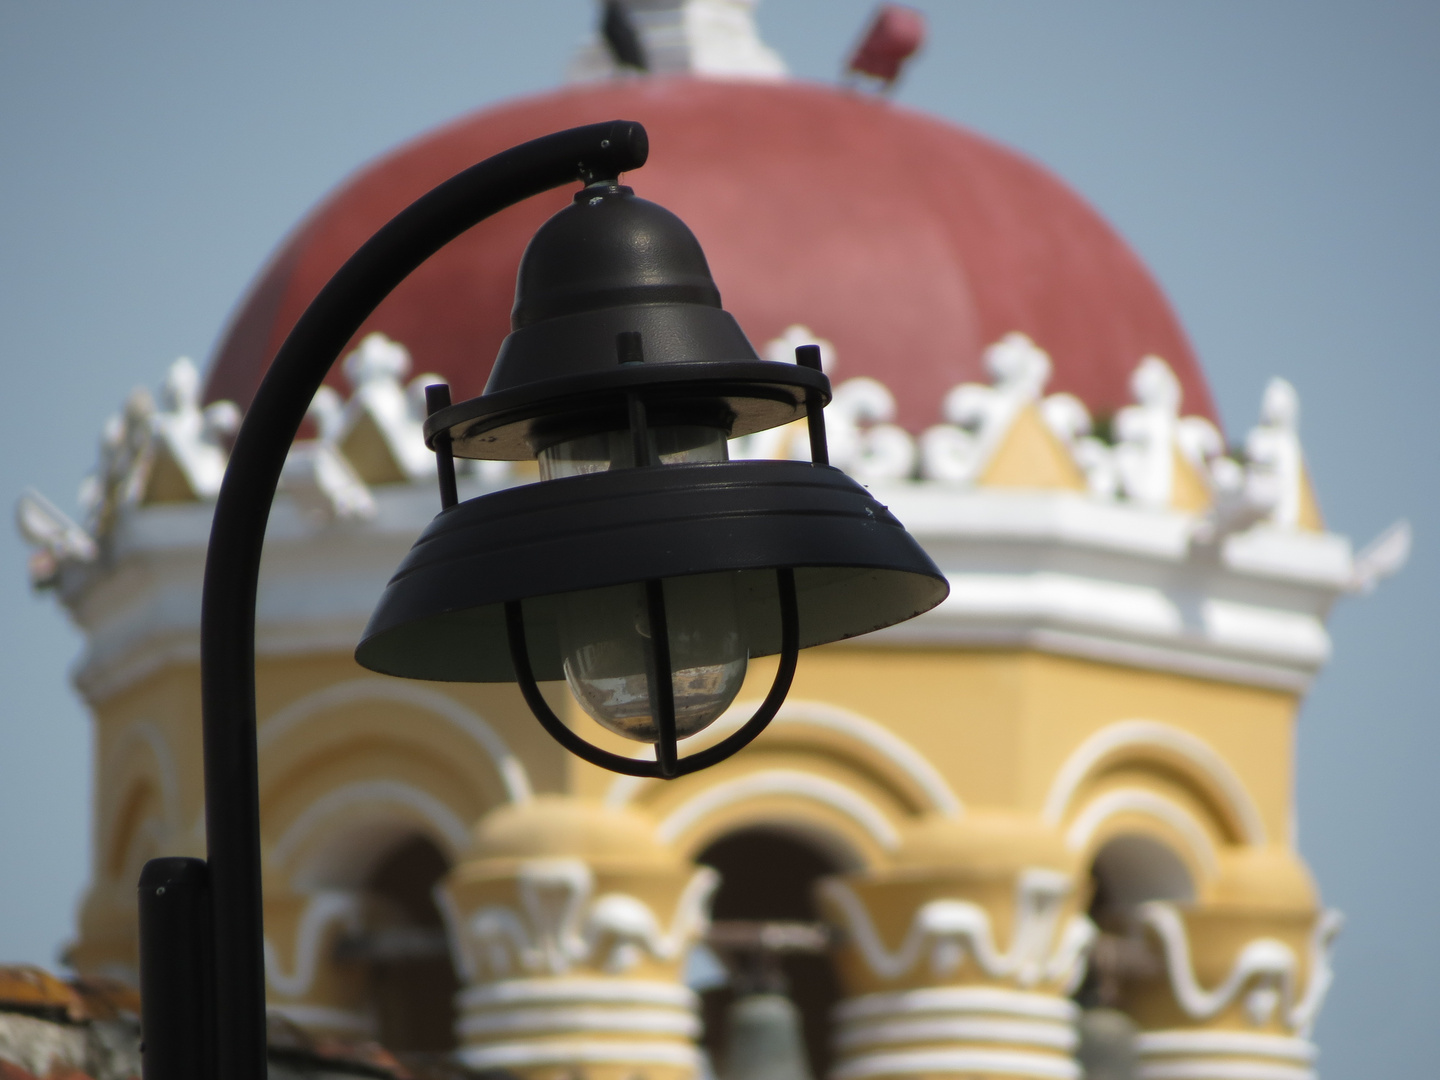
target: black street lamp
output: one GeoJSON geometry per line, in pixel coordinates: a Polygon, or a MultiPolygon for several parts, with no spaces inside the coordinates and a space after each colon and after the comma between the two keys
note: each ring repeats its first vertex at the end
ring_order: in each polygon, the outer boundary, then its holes
{"type": "Polygon", "coordinates": [[[801,347],[796,365],[761,361],[721,302],[698,242],[678,218],[617,184],[620,173],[643,166],[649,147],[641,125],[619,121],[577,128],[525,143],[464,171],[409,206],[353,255],[305,311],[274,359],[241,426],[216,506],[205,572],[201,643],[208,860],[164,859],[147,864],[140,882],[145,1080],[261,1080],[267,1071],[254,673],[255,597],[266,522],[287,451],[326,372],[365,319],[408,274],[466,228],[536,193],[579,180],[583,191],[535,235],[521,264],[513,323],[483,396],[451,406],[446,387],[430,387],[426,440],[437,455],[443,507],[389,583],[355,655],[373,670],[423,680],[516,681],[536,717],[562,745],[591,763],[632,775],[672,777],[708,767],[760,734],[788,693],[799,649],[893,625],[937,605],[948,592],[943,575],[886,509],[826,461],[822,408],[831,394],[815,347],[801,347]],[[780,654],[775,681],[758,711],[728,739],[682,759],[676,743],[709,725],[734,700],[749,658],[780,654]],[[544,700],[536,682],[563,678],[588,714],[615,733],[656,745],[654,761],[602,751],[569,729],[544,700]],[[457,503],[453,456],[539,460],[542,481],[457,503]],[[813,462],[726,461],[726,439],[802,418],[809,423],[813,462]]]}

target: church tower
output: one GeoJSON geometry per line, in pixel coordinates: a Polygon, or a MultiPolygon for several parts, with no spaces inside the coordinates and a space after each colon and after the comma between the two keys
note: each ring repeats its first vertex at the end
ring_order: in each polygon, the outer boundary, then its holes
{"type": "MultiPolygon", "coordinates": [[[[885,502],[948,575],[950,599],[910,624],[804,654],[790,699],[758,742],[720,766],[672,781],[618,778],[570,757],[539,728],[513,686],[413,683],[369,674],[351,654],[383,583],[437,507],[433,460],[420,439],[424,385],[439,376],[462,398],[479,394],[505,332],[522,245],[571,193],[533,199],[481,224],[429,262],[380,306],[313,404],[309,429],[292,450],[269,529],[256,624],[267,969],[272,1010],[318,1036],[377,1039],[403,1056],[454,1052],[461,1063],[527,1079],[686,1080],[723,1068],[723,1028],[744,926],[814,933],[774,962],[798,1011],[813,1074],[833,1080],[987,1077],[1147,1076],[1156,1080],[1298,1080],[1315,1075],[1311,1028],[1330,982],[1329,947],[1340,925],[1295,849],[1294,738],[1299,703],[1328,656],[1327,611],[1403,563],[1406,534],[1393,532],[1361,554],[1325,527],[1304,459],[1296,388],[1272,380],[1250,430],[1233,443],[1222,434],[1203,372],[1158,285],[1114,230],[1054,175],[987,138],[863,92],[789,80],[778,57],[758,41],[746,0],[631,0],[619,9],[646,59],[643,72],[598,39],[577,57],[572,85],[475,112],[403,146],[351,176],[288,236],[242,302],[206,373],[178,360],[155,397],[138,390],[109,425],[78,523],[35,495],[21,501],[35,586],[52,590],[87,635],[75,679],[94,716],[96,780],[92,874],[69,961],[81,972],[135,978],[134,886],[142,863],[161,854],[203,855],[197,628],[205,543],[231,436],[274,352],[308,301],[362,240],[426,189],[491,153],[559,128],[624,116],[649,129],[652,160],[625,182],[683,217],[701,240],[728,309],[768,359],[816,341],[837,392],[827,414],[833,461],[885,502]]],[[[733,442],[731,457],[806,457],[804,430],[782,429],[733,442]]],[[[535,479],[521,466],[468,463],[461,498],[535,479]]],[[[771,669],[758,660],[732,713],[747,716],[771,669]]],[[[573,707],[567,719],[612,750],[628,750],[573,707]]],[[[723,717],[701,743],[734,729],[723,717]]]]}

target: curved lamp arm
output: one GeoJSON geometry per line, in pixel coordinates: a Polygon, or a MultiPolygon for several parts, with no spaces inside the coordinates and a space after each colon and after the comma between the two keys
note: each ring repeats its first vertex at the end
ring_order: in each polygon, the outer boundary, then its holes
{"type": "Polygon", "coordinates": [[[205,1073],[220,1080],[264,1080],[266,1073],[265,992],[255,706],[254,623],[259,566],[269,512],[286,456],[316,391],[343,348],[382,300],[432,254],[478,222],[535,194],[578,180],[611,179],[646,162],[647,134],[639,123],[618,121],[576,128],[527,142],[473,166],[423,196],[385,225],[343,265],[301,316],[274,359],[241,425],[215,508],[205,572],[201,624],[201,670],[209,882],[212,905],[213,1040],[205,1073]]]}

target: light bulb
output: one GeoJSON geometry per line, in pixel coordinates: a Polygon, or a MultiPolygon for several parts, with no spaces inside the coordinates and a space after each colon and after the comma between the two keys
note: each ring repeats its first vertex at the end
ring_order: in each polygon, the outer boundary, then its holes
{"type": "MultiPolygon", "coordinates": [[[[650,700],[649,649],[650,623],[644,583],[573,593],[562,598],[559,623],[564,672],[570,689],[586,712],[608,730],[631,740],[654,743],[660,735],[650,700]]],[[[666,579],[664,589],[677,739],[690,736],[710,725],[730,705],[743,683],[747,664],[747,646],[739,626],[734,574],[724,573],[666,579]]]]}
{"type": "MultiPolygon", "coordinates": [[[[576,475],[634,467],[634,440],[629,430],[613,430],[564,440],[540,449],[537,456],[541,478],[547,480],[576,475]]],[[[726,431],[717,427],[698,424],[656,426],[647,432],[652,463],[663,466],[728,461],[726,431]]]]}

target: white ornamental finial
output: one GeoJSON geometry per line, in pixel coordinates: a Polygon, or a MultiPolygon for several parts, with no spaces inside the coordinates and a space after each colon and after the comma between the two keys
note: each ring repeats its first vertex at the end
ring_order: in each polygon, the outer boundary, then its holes
{"type": "Polygon", "coordinates": [[[1123,408],[1115,416],[1114,429],[1117,443],[1115,457],[1121,484],[1126,494],[1136,502],[1155,507],[1169,506],[1174,483],[1174,462],[1182,396],[1181,386],[1173,371],[1165,361],[1153,355],[1144,358],[1132,374],[1130,387],[1137,404],[1123,408]]]}
{"type": "Polygon", "coordinates": [[[1292,384],[1282,378],[1272,378],[1267,385],[1262,398],[1260,422],[1247,436],[1246,450],[1251,472],[1264,479],[1273,486],[1273,510],[1269,516],[1272,523],[1282,528],[1297,528],[1300,519],[1304,480],[1303,455],[1298,434],[1300,408],[1297,393],[1292,384]]]}
{"type": "Polygon", "coordinates": [[[814,344],[819,348],[822,368],[825,374],[833,380],[835,373],[836,353],[832,342],[815,334],[809,327],[803,324],[791,324],[778,337],[767,342],[761,351],[764,360],[780,363],[796,363],[796,348],[803,345],[814,344]]]}
{"type": "Polygon", "coordinates": [[[1023,333],[1011,332],[984,350],[983,364],[995,382],[991,385],[965,383],[951,389],[940,406],[946,423],[928,429],[921,437],[922,472],[927,478],[944,482],[967,484],[976,480],[1022,410],[1039,400],[1053,370],[1050,356],[1023,333]]]}
{"type": "Polygon", "coordinates": [[[377,382],[397,384],[410,372],[411,358],[405,347],[381,333],[373,332],[364,337],[357,348],[344,359],[342,367],[347,379],[357,391],[370,384],[377,382]]]}
{"type": "MultiPolygon", "coordinates": [[[[362,339],[358,348],[343,361],[343,370],[355,390],[339,419],[334,440],[347,455],[354,449],[348,446],[349,436],[368,421],[401,472],[411,479],[433,475],[434,458],[424,444],[421,427],[425,415],[423,384],[445,381],[438,376],[428,373],[419,377],[420,387],[407,387],[403,381],[412,368],[410,353],[403,345],[378,332],[372,332],[362,339]]],[[[311,408],[325,408],[324,404],[314,403],[311,408]]]]}
{"type": "MultiPolygon", "coordinates": [[[[797,345],[814,344],[820,349],[823,370],[832,378],[833,398],[826,410],[830,464],[865,482],[907,479],[913,474],[917,456],[914,440],[905,429],[892,422],[897,410],[895,399],[885,384],[864,376],[835,382],[836,353],[833,344],[802,324],[793,324],[760,350],[767,361],[793,364],[797,345]]],[[[803,427],[789,425],[745,436],[732,442],[732,458],[790,459],[805,460],[809,454],[809,443],[803,427]]]]}
{"type": "Polygon", "coordinates": [[[210,498],[218,494],[228,460],[228,442],[239,429],[241,418],[240,409],[231,401],[221,401],[202,408],[203,381],[198,369],[188,357],[181,357],[172,364],[167,373],[159,397],[159,407],[151,421],[155,437],[162,442],[175,464],[182,471],[193,498],[210,498]]]}
{"type": "Polygon", "coordinates": [[[598,5],[600,27],[573,57],[567,74],[573,81],[588,81],[644,72],[652,74],[688,74],[713,77],[776,79],[788,74],[782,58],[760,40],[753,13],[757,0],[602,0],[598,5]]]}

